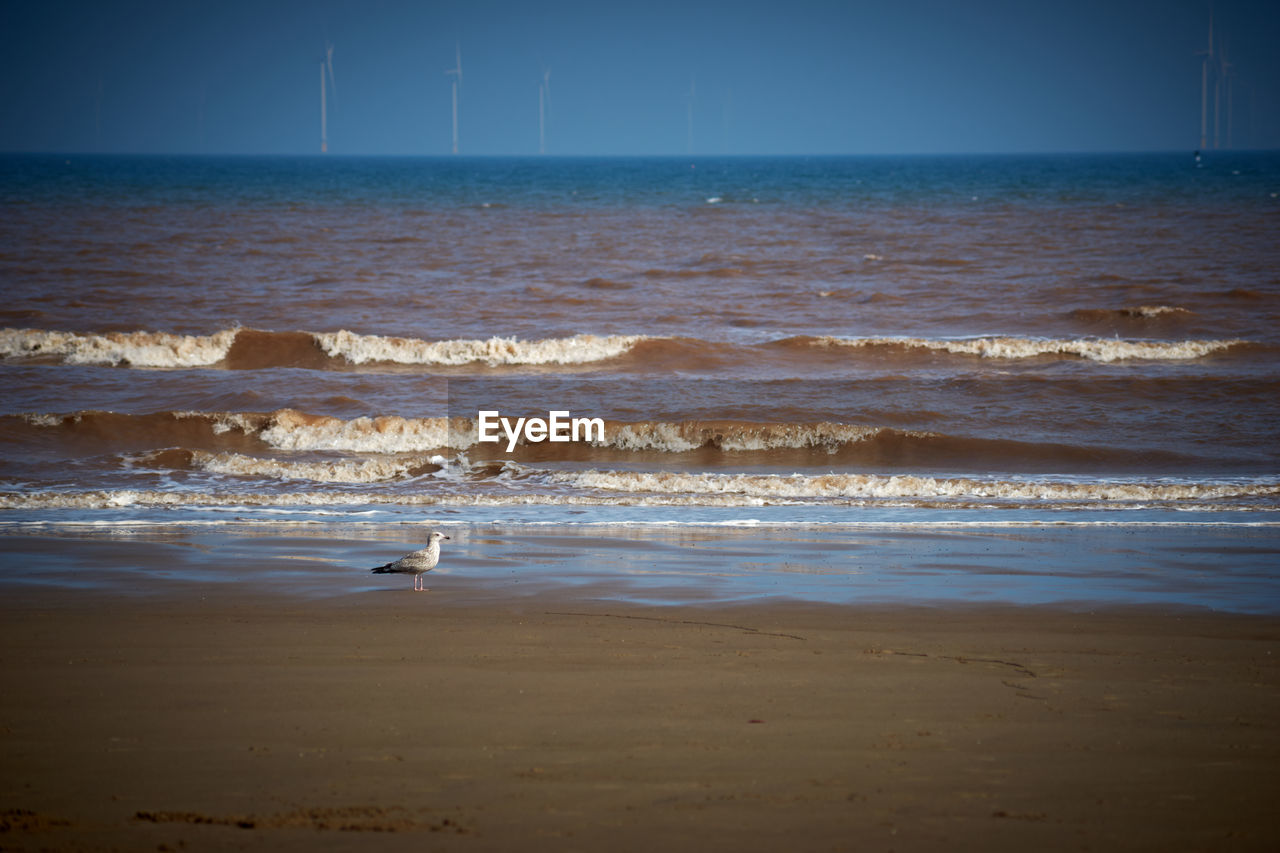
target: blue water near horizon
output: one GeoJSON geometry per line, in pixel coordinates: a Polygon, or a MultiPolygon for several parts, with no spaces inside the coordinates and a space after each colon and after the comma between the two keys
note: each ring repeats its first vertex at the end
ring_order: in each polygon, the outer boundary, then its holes
{"type": "Polygon", "coordinates": [[[1184,202],[1264,203],[1280,190],[1280,151],[1220,151],[1206,152],[1198,164],[1190,152],[1147,153],[936,155],[558,157],[470,157],[21,154],[0,154],[0,205],[58,201],[134,206],[152,204],[207,204],[218,199],[257,204],[274,202],[284,206],[374,203],[383,206],[430,204],[465,206],[497,204],[535,208],[568,204],[576,206],[678,206],[717,198],[725,204],[899,205],[965,201],[1062,204],[1120,200],[1184,202]]]}

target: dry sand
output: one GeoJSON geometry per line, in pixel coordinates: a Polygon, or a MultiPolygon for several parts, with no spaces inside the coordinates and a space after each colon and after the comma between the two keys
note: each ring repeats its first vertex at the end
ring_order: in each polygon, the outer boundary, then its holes
{"type": "Polygon", "coordinates": [[[3,692],[0,707],[0,849],[313,850],[371,847],[413,850],[1280,850],[1280,620],[1165,610],[1086,613],[1037,608],[856,608],[775,603],[726,608],[644,608],[549,594],[509,601],[397,590],[314,600],[190,587],[186,596],[139,597],[9,588],[2,603],[3,692]]]}

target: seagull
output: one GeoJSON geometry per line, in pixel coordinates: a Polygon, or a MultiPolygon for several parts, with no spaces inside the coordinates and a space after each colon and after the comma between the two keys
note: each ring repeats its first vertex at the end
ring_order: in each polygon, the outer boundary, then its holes
{"type": "Polygon", "coordinates": [[[382,574],[387,573],[413,574],[415,578],[414,591],[425,591],[422,575],[430,571],[437,565],[440,555],[440,541],[451,538],[437,531],[433,531],[428,538],[428,547],[415,551],[393,562],[371,569],[372,573],[382,574]]]}

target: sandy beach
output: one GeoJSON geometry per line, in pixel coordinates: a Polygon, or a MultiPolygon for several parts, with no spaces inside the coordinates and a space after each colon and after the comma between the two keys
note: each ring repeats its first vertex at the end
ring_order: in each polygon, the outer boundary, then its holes
{"type": "Polygon", "coordinates": [[[636,606],[558,590],[518,598],[480,594],[447,581],[420,595],[399,587],[308,600],[241,586],[176,586],[162,596],[11,585],[0,605],[4,689],[0,694],[0,845],[4,849],[211,849],[682,850],[1270,850],[1280,842],[1273,806],[1280,791],[1280,624],[1274,617],[1149,608],[1085,611],[1040,607],[858,607],[768,601],[739,606],[636,606]]]}

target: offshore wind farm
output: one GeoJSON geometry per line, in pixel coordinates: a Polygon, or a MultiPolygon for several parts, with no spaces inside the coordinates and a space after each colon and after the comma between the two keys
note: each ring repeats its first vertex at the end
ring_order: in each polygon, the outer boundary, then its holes
{"type": "MultiPolygon", "coordinates": [[[[1231,60],[1229,39],[1210,9],[1201,48],[1193,52],[1199,63],[1198,110],[1199,127],[1198,144],[1188,138],[1188,146],[1203,151],[1256,147],[1258,128],[1268,120],[1259,116],[1258,91],[1266,89],[1257,78],[1257,68],[1231,60]],[[1237,91],[1241,88],[1248,92],[1237,108],[1237,91]]],[[[682,143],[679,148],[684,154],[725,152],[733,148],[729,117],[734,110],[733,85],[725,83],[700,98],[696,72],[689,74],[682,91],[667,89],[667,123],[671,123],[679,111],[682,115],[682,143]],[[703,145],[695,145],[695,126],[701,114],[703,145]]],[[[463,154],[460,136],[463,89],[461,41],[453,42],[451,64],[444,72],[447,83],[447,153],[463,154]]],[[[536,144],[526,152],[547,155],[551,83],[551,69],[540,62],[537,78],[536,144]]],[[[321,152],[328,152],[328,125],[336,84],[333,72],[333,44],[326,41],[321,61],[320,100],[321,152]]],[[[504,97],[495,97],[496,77],[474,97],[471,108],[479,115],[506,102],[504,97]]],[[[487,123],[490,128],[501,128],[505,136],[518,140],[519,109],[499,118],[490,114],[487,123]]],[[[574,115],[572,99],[563,109],[562,121],[567,125],[591,120],[590,116],[574,115]]],[[[440,110],[427,112],[429,123],[440,124],[440,110]]],[[[418,92],[415,100],[430,101],[429,92],[418,92]]],[[[487,77],[489,69],[482,59],[479,73],[487,77]]],[[[99,137],[101,118],[95,117],[95,138],[99,137]]],[[[430,154],[434,150],[429,144],[417,153],[430,154]]],[[[569,143],[559,153],[571,153],[573,144],[569,143]]],[[[424,89],[435,88],[429,80],[424,89]]],[[[1192,108],[1189,102],[1183,105],[1188,112],[1192,108]]]]}
{"type": "Polygon", "coordinates": [[[330,150],[345,155],[440,155],[453,153],[454,84],[459,82],[459,152],[474,156],[538,154],[547,145],[556,156],[647,155],[688,156],[691,83],[696,77],[696,151],[704,155],[896,154],[1216,150],[1257,150],[1280,146],[1275,19],[1258,1],[1175,0],[1155,14],[1146,0],[1112,4],[1101,27],[1086,5],[1064,7],[1042,26],[1043,10],[985,14],[982,2],[962,17],[935,13],[925,0],[871,12],[812,2],[781,24],[766,4],[719,17],[715,4],[681,11],[684,28],[662,28],[663,8],[630,22],[614,21],[615,13],[571,14],[566,0],[536,15],[486,16],[458,5],[431,17],[412,3],[390,2],[383,18],[326,8],[318,15],[272,12],[264,29],[233,4],[205,23],[177,10],[149,18],[141,29],[118,31],[106,8],[46,21],[34,7],[17,9],[3,39],[26,33],[27,50],[15,41],[3,56],[22,86],[0,87],[0,151],[289,154],[317,153],[314,127],[323,122],[330,150]],[[531,82],[555,68],[555,143],[549,137],[545,79],[540,133],[531,82]],[[72,57],[92,54],[98,32],[120,45],[84,77],[72,73],[72,57]],[[343,80],[342,114],[334,115],[335,78],[325,64],[324,45],[336,43],[343,80]],[[325,75],[324,122],[316,94],[318,69],[325,75]],[[186,58],[178,64],[158,44],[170,44],[186,58]],[[1008,47],[996,52],[979,48],[994,41],[1008,47]],[[465,81],[457,76],[466,46],[465,81]]]}

